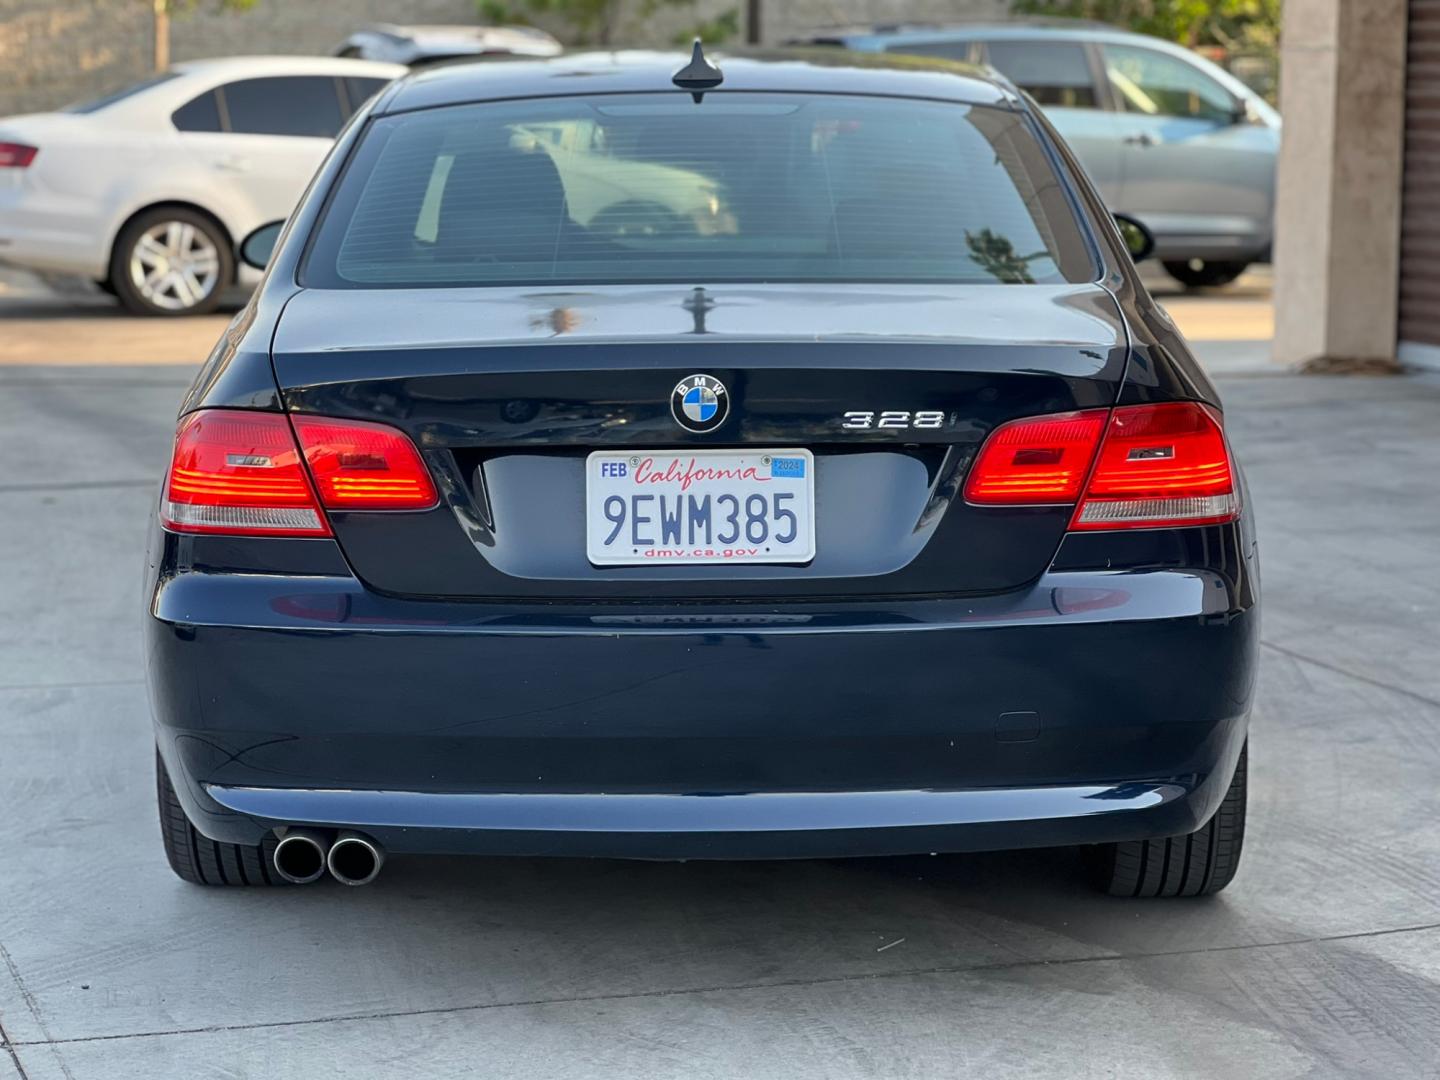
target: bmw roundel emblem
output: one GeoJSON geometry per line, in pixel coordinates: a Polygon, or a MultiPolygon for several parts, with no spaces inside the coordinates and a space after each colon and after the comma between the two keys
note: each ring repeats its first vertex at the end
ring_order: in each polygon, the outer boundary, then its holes
{"type": "Polygon", "coordinates": [[[706,433],[717,429],[727,418],[729,410],[728,393],[723,383],[711,376],[696,374],[681,380],[671,393],[671,411],[677,423],[686,430],[697,433],[706,433]]]}

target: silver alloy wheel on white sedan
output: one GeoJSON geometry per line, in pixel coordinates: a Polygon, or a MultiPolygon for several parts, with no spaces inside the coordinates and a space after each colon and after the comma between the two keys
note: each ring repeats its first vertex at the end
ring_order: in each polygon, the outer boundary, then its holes
{"type": "Polygon", "coordinates": [[[221,274],[220,251],[207,233],[190,222],[171,220],[154,225],[140,234],[131,251],[129,262],[130,279],[136,291],[149,303],[160,309],[177,312],[191,309],[205,301],[217,288],[221,274]]]}

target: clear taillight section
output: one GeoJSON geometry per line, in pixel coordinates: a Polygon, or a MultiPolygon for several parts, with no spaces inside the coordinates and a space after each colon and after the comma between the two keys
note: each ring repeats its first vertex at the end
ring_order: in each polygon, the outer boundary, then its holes
{"type": "Polygon", "coordinates": [[[298,415],[292,417],[295,431],[316,484],[322,504],[331,510],[426,510],[437,504],[437,495],[429,473],[410,439],[403,432],[383,424],[298,415]]]}
{"type": "Polygon", "coordinates": [[[185,416],[178,429],[162,514],[164,525],[180,532],[313,537],[331,535],[329,525],[318,505],[287,418],[283,414],[230,410],[204,410],[185,416]]]}
{"type": "Polygon", "coordinates": [[[188,414],[179,427],[161,515],[165,527],[180,532],[259,536],[324,537],[332,535],[323,507],[333,510],[427,510],[438,503],[435,487],[414,445],[401,431],[381,424],[316,417],[293,417],[277,413],[216,409],[188,414]]]}
{"type": "Polygon", "coordinates": [[[1218,413],[1197,403],[1171,403],[1117,408],[1111,417],[1084,497],[1072,521],[1072,529],[1110,529],[1126,527],[1158,527],[1208,524],[1232,521],[1239,511],[1238,492],[1218,413]]]}
{"type": "Polygon", "coordinates": [[[24,144],[0,141],[0,168],[24,168],[30,165],[38,152],[37,148],[24,144]]]}
{"type": "Polygon", "coordinates": [[[1239,512],[1238,489],[1218,413],[1199,403],[1163,403],[1026,418],[1001,425],[988,437],[967,477],[965,497],[972,505],[1044,505],[1077,504],[1070,527],[1076,530],[1171,527],[1232,521],[1239,512]]]}

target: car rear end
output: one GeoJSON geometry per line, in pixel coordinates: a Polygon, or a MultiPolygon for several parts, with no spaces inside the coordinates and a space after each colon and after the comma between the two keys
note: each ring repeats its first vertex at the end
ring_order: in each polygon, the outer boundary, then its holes
{"type": "Polygon", "coordinates": [[[1150,316],[1094,199],[1024,108],[1000,86],[954,77],[956,101],[863,93],[766,85],[769,67],[754,63],[701,103],[669,90],[407,107],[403,87],[344,142],[295,220],[245,326],[217,354],[185,406],[151,548],[149,663],[160,753],[185,815],[208,840],[253,848],[293,829],[328,837],[352,829],[387,850],[692,858],[833,856],[1143,840],[1193,832],[1220,808],[1243,750],[1256,647],[1255,541],[1214,392],[1150,316]]]}
{"type": "Polygon", "coordinates": [[[105,200],[105,190],[115,171],[137,166],[144,151],[125,148],[125,132],[106,132],[90,114],[60,113],[0,118],[0,262],[35,270],[105,277],[108,254],[106,240],[111,208],[105,200]]]}

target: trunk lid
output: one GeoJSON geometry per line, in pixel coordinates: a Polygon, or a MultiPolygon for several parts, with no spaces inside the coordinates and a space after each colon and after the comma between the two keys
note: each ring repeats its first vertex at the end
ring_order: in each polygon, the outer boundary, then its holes
{"type": "Polygon", "coordinates": [[[307,290],[291,298],[272,346],[276,373],[289,410],[393,423],[411,435],[438,481],[443,505],[425,513],[332,513],[336,536],[357,574],[372,588],[403,595],[527,599],[781,598],[976,593],[1017,588],[1045,571],[1069,521],[1066,507],[971,507],[960,496],[966,470],[988,431],[1014,417],[1113,405],[1129,351],[1114,298],[1097,285],[622,287],[583,289],[307,290]],[[685,450],[745,447],[810,449],[815,458],[816,555],[806,564],[592,566],[586,556],[585,461],[596,450],[685,450]],[[723,380],[730,393],[730,420],[711,434],[689,434],[671,417],[670,392],[680,380],[699,372],[723,380]],[[939,428],[846,429],[846,412],[944,413],[939,428]]]}

